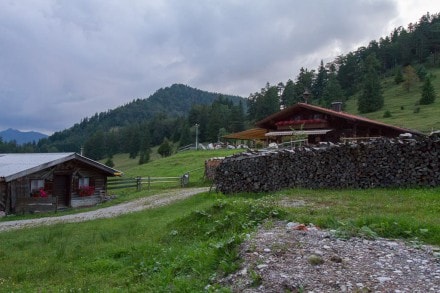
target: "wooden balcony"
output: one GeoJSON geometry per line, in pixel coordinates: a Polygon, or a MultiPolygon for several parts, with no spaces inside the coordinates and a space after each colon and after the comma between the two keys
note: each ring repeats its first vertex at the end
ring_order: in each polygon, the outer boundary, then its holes
{"type": "Polygon", "coordinates": [[[310,119],[306,120],[294,120],[280,121],[275,123],[276,127],[277,125],[277,130],[297,130],[304,129],[302,130],[311,129],[319,129],[328,128],[329,126],[328,121],[323,119],[310,119]]]}

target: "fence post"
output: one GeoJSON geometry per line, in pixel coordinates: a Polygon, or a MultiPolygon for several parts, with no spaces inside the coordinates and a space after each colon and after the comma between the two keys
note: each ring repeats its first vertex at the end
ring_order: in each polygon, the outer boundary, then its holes
{"type": "Polygon", "coordinates": [[[148,176],[148,185],[147,185],[148,187],[148,191],[150,191],[150,187],[151,181],[150,176],[148,176]]]}
{"type": "Polygon", "coordinates": [[[142,190],[141,189],[141,177],[136,177],[137,192],[138,191],[142,190]]]}
{"type": "Polygon", "coordinates": [[[181,187],[185,187],[189,182],[189,173],[185,173],[182,177],[181,175],[181,187]]]}

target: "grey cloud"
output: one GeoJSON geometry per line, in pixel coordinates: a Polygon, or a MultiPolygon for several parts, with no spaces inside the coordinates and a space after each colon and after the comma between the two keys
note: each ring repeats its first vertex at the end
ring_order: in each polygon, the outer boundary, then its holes
{"type": "Polygon", "coordinates": [[[268,81],[272,83],[295,78],[300,67],[316,68],[321,58],[331,60],[336,52],[346,53],[357,45],[383,35],[388,19],[396,18],[397,8],[395,1],[360,1],[340,0],[290,1],[286,0],[270,1],[216,1],[212,0],[204,1],[126,1],[88,0],[62,1],[48,0],[35,2],[13,1],[0,3],[0,123],[0,129],[11,127],[52,132],[69,127],[87,116],[119,106],[136,98],[147,97],[158,89],[179,82],[202,89],[245,96],[260,89],[268,81]]]}

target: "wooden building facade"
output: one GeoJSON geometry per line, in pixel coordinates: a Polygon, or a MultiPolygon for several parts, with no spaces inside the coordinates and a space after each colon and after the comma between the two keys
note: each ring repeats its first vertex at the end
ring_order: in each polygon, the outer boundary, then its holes
{"type": "Polygon", "coordinates": [[[112,176],[118,176],[122,174],[121,172],[95,161],[75,153],[42,153],[40,154],[0,154],[0,210],[8,214],[16,212],[22,202],[38,207],[40,202],[48,203],[53,202],[47,199],[56,199],[56,203],[57,207],[73,207],[73,200],[85,198],[99,198],[106,194],[107,188],[107,177],[112,176]]]}
{"type": "Polygon", "coordinates": [[[296,136],[306,137],[308,143],[315,144],[322,142],[331,142],[335,143],[350,139],[367,139],[377,137],[388,137],[393,138],[405,133],[418,136],[423,136],[424,134],[418,131],[399,127],[387,124],[381,122],[350,114],[341,111],[342,103],[334,103],[332,109],[329,109],[305,103],[299,103],[275,113],[256,123],[258,136],[252,137],[252,132],[245,132],[232,134],[224,137],[231,139],[260,139],[264,135],[266,142],[274,142],[279,143],[296,136]]]}

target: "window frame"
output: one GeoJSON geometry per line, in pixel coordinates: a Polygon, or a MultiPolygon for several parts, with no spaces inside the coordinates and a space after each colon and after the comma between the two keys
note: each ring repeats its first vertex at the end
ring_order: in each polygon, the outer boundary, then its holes
{"type": "Polygon", "coordinates": [[[90,185],[90,177],[80,177],[82,178],[78,178],[78,188],[85,187],[91,186],[90,185]]]}

